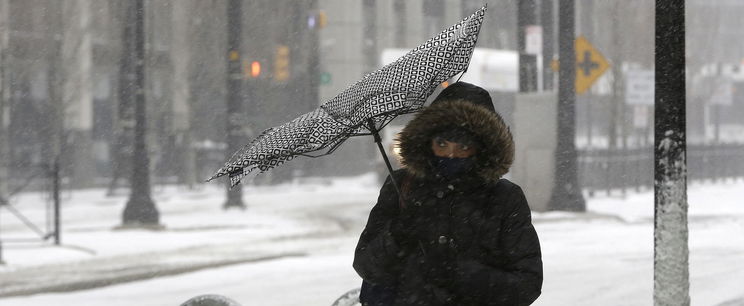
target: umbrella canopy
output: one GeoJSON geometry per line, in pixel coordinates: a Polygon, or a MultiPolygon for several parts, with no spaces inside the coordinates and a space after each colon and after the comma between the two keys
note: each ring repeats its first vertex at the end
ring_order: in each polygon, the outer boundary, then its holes
{"type": "Polygon", "coordinates": [[[264,131],[255,139],[233,155],[208,181],[226,175],[230,177],[231,186],[237,185],[243,177],[251,173],[263,173],[300,155],[315,157],[330,154],[349,137],[364,135],[377,135],[379,130],[399,115],[415,112],[422,108],[426,100],[440,84],[460,73],[466,71],[476,43],[486,10],[484,6],[465,19],[436,35],[397,60],[367,75],[315,110],[300,116],[291,121],[264,131]]]}

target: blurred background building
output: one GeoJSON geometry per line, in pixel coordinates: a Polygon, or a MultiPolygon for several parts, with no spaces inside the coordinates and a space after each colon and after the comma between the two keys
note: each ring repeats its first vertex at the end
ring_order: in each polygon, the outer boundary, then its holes
{"type": "MultiPolygon", "coordinates": [[[[0,154],[11,184],[43,170],[60,153],[67,187],[107,186],[116,177],[127,180],[129,130],[133,124],[128,101],[121,101],[123,36],[121,0],[0,0],[2,89],[3,124],[0,154]]],[[[518,52],[518,0],[339,0],[279,1],[245,0],[243,6],[241,58],[244,70],[244,130],[249,137],[311,110],[383,64],[383,53],[396,49],[411,49],[488,2],[489,11],[477,46],[482,49],[518,52]]],[[[224,162],[226,107],[226,0],[145,0],[147,69],[148,141],[155,183],[195,184],[202,181],[224,162]]],[[[583,164],[583,181],[613,172],[609,156],[618,150],[647,149],[653,144],[653,104],[629,98],[646,92],[631,92],[627,85],[644,82],[654,65],[654,8],[652,0],[576,1],[577,34],[586,37],[611,62],[611,67],[588,92],[577,97],[577,144],[585,158],[604,152],[605,164],[583,164]]],[[[744,143],[744,46],[740,29],[744,26],[744,3],[734,0],[688,0],[688,130],[690,144],[744,143]]],[[[371,137],[352,140],[332,156],[311,160],[301,157],[257,179],[256,183],[279,182],[298,177],[361,174],[375,168],[379,162],[371,137]]],[[[532,0],[530,6],[540,30],[540,91],[552,91],[557,75],[550,68],[556,53],[557,0],[532,0]]],[[[516,88],[505,87],[492,91],[497,108],[510,120],[516,88]]],[[[471,69],[487,69],[488,63],[471,69]]]]}

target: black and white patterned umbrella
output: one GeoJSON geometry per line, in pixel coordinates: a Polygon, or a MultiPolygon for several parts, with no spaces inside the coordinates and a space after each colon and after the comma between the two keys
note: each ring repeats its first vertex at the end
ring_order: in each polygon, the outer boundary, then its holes
{"type": "Polygon", "coordinates": [[[330,154],[349,137],[364,135],[376,135],[382,127],[399,115],[415,112],[422,108],[426,100],[436,89],[439,85],[467,69],[476,43],[486,10],[485,6],[468,17],[438,34],[400,58],[376,71],[368,74],[314,111],[304,114],[287,123],[266,130],[242,149],[235,153],[208,181],[228,174],[232,186],[237,185],[243,177],[252,173],[263,173],[301,155],[314,157],[330,154]]]}

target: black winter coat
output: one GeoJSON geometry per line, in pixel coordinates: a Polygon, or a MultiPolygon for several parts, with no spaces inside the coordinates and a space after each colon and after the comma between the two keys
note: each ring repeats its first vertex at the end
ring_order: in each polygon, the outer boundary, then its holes
{"type": "Polygon", "coordinates": [[[473,110],[460,102],[426,109],[403,130],[400,143],[406,168],[393,173],[404,194],[402,202],[396,192],[389,177],[383,186],[357,246],[353,266],[364,281],[393,294],[393,305],[529,305],[540,295],[542,283],[542,265],[539,241],[531,220],[530,210],[521,188],[513,183],[500,177],[510,166],[513,154],[513,145],[509,131],[499,116],[495,126],[490,123],[479,125],[479,116],[493,116],[485,110],[473,119],[473,110]],[[454,124],[464,126],[477,135],[489,134],[480,138],[481,144],[476,172],[449,180],[434,175],[426,166],[430,157],[430,134],[454,124]],[[459,110],[469,117],[458,117],[459,110]]]}

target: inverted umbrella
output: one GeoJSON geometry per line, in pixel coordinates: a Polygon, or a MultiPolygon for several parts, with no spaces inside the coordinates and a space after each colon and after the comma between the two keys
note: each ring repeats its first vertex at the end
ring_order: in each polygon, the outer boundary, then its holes
{"type": "Polygon", "coordinates": [[[242,178],[258,169],[258,175],[301,155],[316,157],[330,154],[351,136],[373,135],[391,173],[392,169],[380,142],[379,131],[397,116],[418,111],[440,84],[460,73],[466,71],[477,40],[486,9],[484,6],[473,14],[435,36],[395,61],[367,75],[315,110],[302,115],[284,124],[265,130],[256,138],[233,155],[209,180],[228,175],[232,186],[238,185],[242,178]]]}

